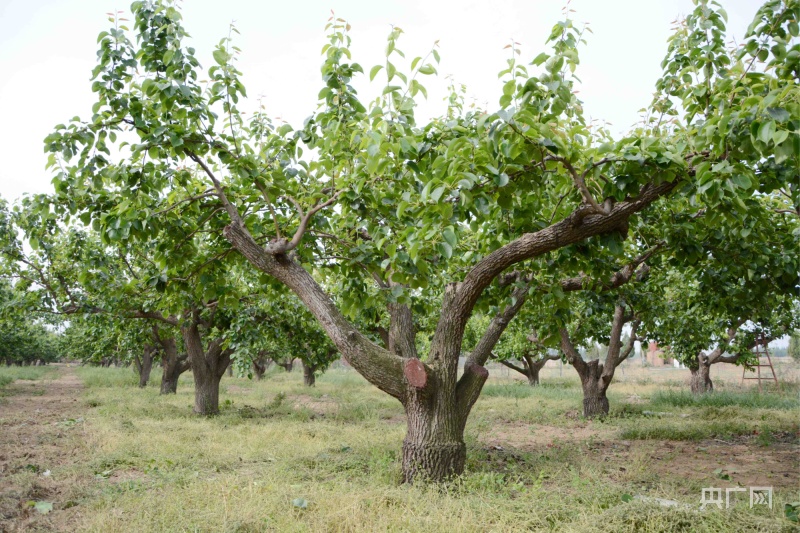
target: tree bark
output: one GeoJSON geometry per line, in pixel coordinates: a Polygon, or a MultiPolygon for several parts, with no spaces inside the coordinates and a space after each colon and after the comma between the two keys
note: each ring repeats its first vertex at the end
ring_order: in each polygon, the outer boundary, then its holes
{"type": "Polygon", "coordinates": [[[619,303],[615,305],[609,340],[609,348],[603,364],[598,359],[585,362],[574,346],[566,329],[562,327],[559,331],[561,338],[561,348],[570,363],[580,376],[583,393],[584,417],[589,418],[608,415],[609,411],[609,404],[606,392],[613,378],[616,367],[633,352],[636,334],[640,321],[632,315],[625,315],[625,305],[619,303]],[[627,345],[623,347],[621,341],[622,330],[625,323],[632,320],[631,335],[627,345]]]}
{"type": "Polygon", "coordinates": [[[181,328],[187,352],[193,373],[195,385],[195,399],[194,412],[206,416],[219,414],[219,387],[220,381],[230,363],[231,351],[221,349],[222,339],[216,339],[209,341],[208,348],[204,350],[198,324],[194,321],[190,326],[181,328]]]}
{"type": "Polygon", "coordinates": [[[599,360],[594,360],[586,364],[588,371],[584,374],[580,374],[583,393],[583,413],[585,418],[590,418],[606,416],[609,412],[609,403],[606,395],[607,385],[603,385],[602,374],[603,365],[599,364],[599,360]]]}
{"type": "Polygon", "coordinates": [[[304,385],[310,387],[315,387],[315,377],[316,365],[308,365],[304,360],[302,363],[304,375],[304,385]]]}
{"type": "Polygon", "coordinates": [[[294,358],[292,358],[288,360],[283,362],[277,362],[278,366],[280,366],[287,372],[291,372],[294,368],[294,358]]]}
{"type": "Polygon", "coordinates": [[[528,368],[528,372],[527,376],[529,385],[532,386],[538,386],[540,383],[539,375],[540,371],[544,364],[540,365],[534,365],[528,368]]]}
{"type": "Polygon", "coordinates": [[[407,433],[402,446],[402,462],[403,482],[410,483],[419,480],[437,482],[447,480],[463,473],[466,457],[466,448],[463,436],[466,417],[457,412],[456,405],[437,389],[434,383],[430,383],[428,389],[413,391],[405,405],[407,420],[407,433]]]}
{"type": "Polygon", "coordinates": [[[698,367],[690,367],[691,377],[690,384],[691,390],[693,394],[700,394],[709,392],[713,392],[713,384],[710,375],[710,364],[704,361],[705,357],[700,357],[698,363],[698,367]]]}
{"type": "Polygon", "coordinates": [[[150,378],[154,356],[156,352],[155,348],[149,345],[145,345],[141,360],[137,357],[135,361],[139,377],[139,388],[145,388],[150,378]]]}
{"type": "Polygon", "coordinates": [[[257,358],[252,361],[252,366],[254,375],[257,380],[262,380],[265,373],[271,361],[265,353],[259,353],[257,358]]]}
{"type": "Polygon", "coordinates": [[[173,337],[163,338],[156,334],[155,337],[163,349],[162,362],[162,378],[160,390],[160,394],[175,394],[177,390],[178,381],[181,374],[190,368],[187,355],[179,355],[176,341],[173,337]]]}

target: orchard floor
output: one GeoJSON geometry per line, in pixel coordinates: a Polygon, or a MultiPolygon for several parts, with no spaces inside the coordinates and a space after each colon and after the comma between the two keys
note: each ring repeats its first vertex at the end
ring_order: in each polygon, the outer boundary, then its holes
{"type": "Polygon", "coordinates": [[[209,531],[232,532],[269,531],[611,531],[797,531],[797,525],[784,517],[784,505],[800,501],[798,366],[779,365],[780,389],[762,393],[740,386],[740,368],[712,368],[717,391],[698,400],[686,393],[689,371],[669,368],[644,368],[626,363],[610,388],[611,415],[605,419],[588,421],[580,417],[580,386],[570,367],[544,369],[541,387],[533,388],[496,367],[467,425],[467,472],[457,481],[442,486],[400,485],[398,455],[406,427],[401,407],[350,370],[334,369],[319,378],[313,390],[302,386],[302,373],[274,370],[261,382],[225,377],[222,384],[222,414],[211,419],[193,416],[191,375],[182,377],[177,396],[159,397],[156,371],[154,385],[140,391],[131,370],[57,367],[33,381],[17,381],[0,390],[0,531],[209,531]],[[702,487],[745,488],[732,494],[732,509],[699,508],[702,487]],[[773,486],[773,508],[748,506],[750,486],[773,486]]]}

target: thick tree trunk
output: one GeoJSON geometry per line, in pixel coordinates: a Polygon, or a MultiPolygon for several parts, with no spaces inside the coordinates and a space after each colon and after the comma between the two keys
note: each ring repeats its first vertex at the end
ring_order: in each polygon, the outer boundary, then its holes
{"type": "Polygon", "coordinates": [[[310,387],[315,387],[315,373],[316,367],[312,365],[308,365],[304,360],[302,364],[303,365],[304,379],[304,385],[310,387]]]}
{"type": "Polygon", "coordinates": [[[194,412],[206,416],[219,414],[219,383],[229,364],[231,352],[221,348],[221,339],[216,339],[209,342],[207,350],[203,349],[201,337],[199,332],[198,325],[195,323],[190,326],[181,328],[193,373],[195,385],[195,399],[194,412]]]}
{"type": "Polygon", "coordinates": [[[535,366],[529,367],[527,375],[529,386],[537,386],[540,384],[539,375],[541,367],[536,365],[535,366]]]}
{"type": "Polygon", "coordinates": [[[409,483],[419,480],[437,482],[447,480],[463,473],[466,457],[466,448],[463,437],[464,423],[453,405],[442,398],[430,398],[431,401],[418,402],[414,399],[406,405],[407,423],[407,433],[402,445],[402,463],[403,481],[409,483]]]}
{"type": "Polygon", "coordinates": [[[596,393],[588,395],[585,391],[583,401],[584,413],[584,417],[589,418],[600,417],[608,415],[609,411],[609,403],[604,390],[596,393]]]}
{"type": "Polygon", "coordinates": [[[700,362],[697,368],[690,368],[691,376],[690,385],[692,393],[696,394],[700,394],[713,391],[713,384],[710,378],[710,365],[700,362]]]}
{"type": "Polygon", "coordinates": [[[583,411],[584,417],[589,418],[606,416],[609,412],[609,403],[606,395],[607,387],[604,383],[602,375],[603,365],[599,364],[599,360],[594,360],[585,364],[582,371],[578,371],[581,379],[583,394],[583,411]]]}

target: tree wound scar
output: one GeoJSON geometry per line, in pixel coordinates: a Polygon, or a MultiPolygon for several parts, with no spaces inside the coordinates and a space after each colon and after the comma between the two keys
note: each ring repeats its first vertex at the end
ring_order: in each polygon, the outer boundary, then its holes
{"type": "Polygon", "coordinates": [[[427,375],[423,363],[418,359],[408,359],[404,366],[404,374],[409,384],[414,387],[420,389],[424,388],[427,382],[427,375]]]}
{"type": "Polygon", "coordinates": [[[489,374],[488,370],[483,366],[474,363],[469,365],[469,370],[473,373],[482,378],[488,378],[489,374]]]}

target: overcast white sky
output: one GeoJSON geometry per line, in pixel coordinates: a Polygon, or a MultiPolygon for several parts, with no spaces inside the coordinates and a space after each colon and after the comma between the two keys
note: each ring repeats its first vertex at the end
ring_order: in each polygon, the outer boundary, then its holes
{"type": "MultiPolygon", "coordinates": [[[[236,43],[242,50],[239,66],[250,96],[263,95],[269,113],[297,125],[314,111],[321,83],[319,75],[320,51],[325,41],[324,25],[332,10],[352,24],[353,58],[366,69],[383,61],[386,38],[392,23],[406,32],[399,45],[409,59],[426,54],[435,40],[439,40],[442,60],[439,79],[425,78],[430,100],[419,110],[424,116],[440,113],[448,75],[467,85],[470,96],[494,109],[501,94],[497,74],[504,66],[509,51],[502,49],[512,38],[521,43],[526,63],[545,49],[543,44],[552,26],[561,19],[564,2],[557,0],[440,1],[436,0],[375,1],[341,0],[263,1],[229,0],[223,1],[193,0],[183,2],[184,22],[203,66],[212,66],[210,52],[219,39],[227,35],[229,22],[234,21],[240,32],[236,43]]],[[[0,195],[13,201],[25,193],[49,192],[51,176],[44,170],[43,138],[57,125],[77,115],[88,119],[94,98],[88,78],[95,63],[96,35],[109,26],[105,12],[130,9],[127,2],[106,0],[0,0],[0,181],[0,195]]],[[[672,20],[691,11],[691,0],[573,0],[574,20],[589,22],[594,33],[588,35],[589,43],[582,51],[580,95],[590,116],[611,122],[616,130],[624,130],[637,120],[637,110],[649,103],[672,20]]],[[[740,40],[759,3],[755,0],[721,0],[729,14],[730,34],[740,40]]],[[[356,86],[364,99],[379,90],[380,74],[372,87],[363,78],[356,86]]]]}

